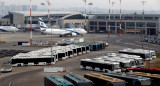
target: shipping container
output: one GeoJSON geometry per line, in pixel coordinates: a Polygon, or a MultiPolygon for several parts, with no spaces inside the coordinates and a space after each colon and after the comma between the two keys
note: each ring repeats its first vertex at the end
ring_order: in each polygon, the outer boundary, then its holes
{"type": "Polygon", "coordinates": [[[68,80],[69,81],[75,85],[73,86],[93,86],[93,85],[92,81],[89,80],[77,74],[66,74],[65,76],[64,74],[64,79],[68,80]]]}
{"type": "Polygon", "coordinates": [[[51,76],[46,76],[44,79],[44,85],[47,86],[75,86],[73,84],[66,80],[61,77],[60,77],[56,75],[49,75],[51,76]]]}
{"type": "Polygon", "coordinates": [[[127,82],[127,86],[146,86],[151,85],[151,79],[147,77],[139,76],[133,76],[128,74],[116,73],[106,73],[102,74],[104,75],[117,78],[124,80],[127,82]]]}
{"type": "Polygon", "coordinates": [[[85,74],[84,77],[90,80],[94,83],[94,86],[126,86],[126,82],[125,81],[120,79],[107,76],[100,74],[94,73],[90,73],[92,74],[85,74]]]}

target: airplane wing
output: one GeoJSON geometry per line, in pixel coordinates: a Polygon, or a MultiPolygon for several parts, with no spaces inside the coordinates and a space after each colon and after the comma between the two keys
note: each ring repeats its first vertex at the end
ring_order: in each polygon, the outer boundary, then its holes
{"type": "Polygon", "coordinates": [[[62,29],[66,31],[61,34],[63,36],[71,35],[72,36],[77,36],[79,33],[73,30],[66,29],[62,29]]]}

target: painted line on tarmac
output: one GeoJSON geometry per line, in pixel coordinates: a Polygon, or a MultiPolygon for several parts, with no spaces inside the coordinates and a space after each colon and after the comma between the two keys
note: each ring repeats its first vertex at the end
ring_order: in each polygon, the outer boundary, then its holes
{"type": "Polygon", "coordinates": [[[140,47],[140,45],[133,44],[131,43],[126,43],[124,44],[136,46],[140,47]]]}
{"type": "Polygon", "coordinates": [[[9,84],[9,86],[13,86],[12,83],[12,81],[10,81],[9,84]]]}
{"type": "MultiPolygon", "coordinates": [[[[143,47],[141,46],[143,45],[139,45],[138,45],[130,43],[126,43],[124,44],[135,46],[141,47],[143,47]]],[[[147,47],[142,46],[144,47],[145,48],[149,48],[147,47]]]]}
{"type": "Polygon", "coordinates": [[[123,39],[119,39],[115,41],[117,42],[118,43],[123,39]]]}

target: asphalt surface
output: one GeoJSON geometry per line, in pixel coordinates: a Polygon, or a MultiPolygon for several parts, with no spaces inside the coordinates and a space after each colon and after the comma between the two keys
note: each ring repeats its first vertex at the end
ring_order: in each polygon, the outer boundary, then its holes
{"type": "MultiPolygon", "coordinates": [[[[84,36],[85,40],[85,41],[89,41],[93,39],[94,36],[95,38],[95,40],[98,41],[106,41],[109,43],[109,47],[106,48],[106,49],[99,51],[95,51],[79,56],[71,58],[61,61],[58,62],[54,65],[52,66],[58,67],[62,67],[66,68],[67,71],[63,73],[54,73],[54,74],[62,76],[65,74],[70,73],[70,72],[82,75],[82,76],[87,73],[95,72],[97,71],[81,70],[80,67],[80,59],[85,58],[95,58],[95,57],[104,55],[108,52],[118,52],[118,50],[125,48],[142,48],[142,44],[139,40],[141,36],[139,35],[134,34],[132,35],[125,35],[125,34],[118,36],[120,35],[111,35],[110,39],[109,37],[108,39],[107,34],[87,34],[84,36]]],[[[0,73],[0,86],[44,86],[44,77],[53,74],[51,73],[44,73],[43,71],[44,67],[48,67],[46,66],[29,66],[27,67],[13,67],[13,71],[9,73],[0,73]]],[[[2,45],[0,45],[0,49],[14,49],[33,50],[37,50],[42,48],[44,47],[30,47],[14,46],[17,42],[18,41],[28,41],[30,36],[29,37],[29,33],[17,32],[19,33],[11,34],[1,34],[1,39],[2,39],[7,42],[6,44],[2,45]]],[[[36,33],[34,33],[33,38],[33,40],[38,41],[50,41],[51,37],[50,35],[43,35],[36,33]]],[[[143,43],[145,49],[149,49],[148,45],[149,46],[150,45],[152,49],[157,50],[155,51],[160,52],[159,47],[160,49],[160,45],[145,43],[143,43]]],[[[60,41],[65,38],[60,38],[57,36],[53,36],[53,40],[56,41],[60,41]]],[[[5,57],[4,59],[0,59],[2,61],[0,61],[1,63],[7,61],[5,57]]],[[[80,37],[82,36],[77,36],[80,37]]],[[[97,72],[100,73],[102,72],[97,72]]]]}

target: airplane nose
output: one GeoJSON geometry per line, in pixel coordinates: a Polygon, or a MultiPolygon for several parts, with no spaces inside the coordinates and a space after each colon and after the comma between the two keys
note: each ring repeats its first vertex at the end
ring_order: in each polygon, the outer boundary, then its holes
{"type": "Polygon", "coordinates": [[[14,29],[17,31],[20,29],[16,28],[14,29]]]}

